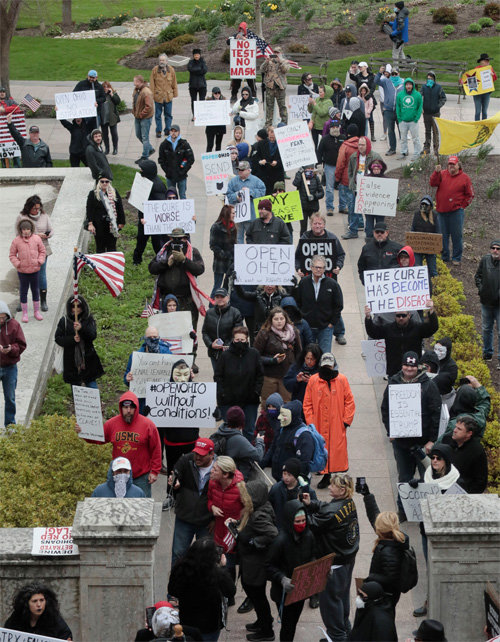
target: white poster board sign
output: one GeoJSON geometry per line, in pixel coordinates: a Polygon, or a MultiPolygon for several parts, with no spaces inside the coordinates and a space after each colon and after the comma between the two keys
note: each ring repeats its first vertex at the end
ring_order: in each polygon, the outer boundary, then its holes
{"type": "Polygon", "coordinates": [[[276,245],[242,244],[234,246],[234,265],[236,273],[235,284],[248,285],[290,285],[295,272],[294,245],[276,245]]]}
{"type": "MultiPolygon", "coordinates": [[[[130,391],[137,395],[138,399],[146,397],[146,391],[148,382],[152,383],[166,381],[170,380],[173,364],[179,360],[179,355],[171,354],[150,353],[140,352],[133,352],[132,357],[131,371],[133,378],[130,382],[130,391]]],[[[192,355],[187,355],[182,357],[191,368],[193,359],[192,355]]]]}
{"type": "MultiPolygon", "coordinates": [[[[242,200],[233,205],[235,208],[235,215],[234,222],[239,223],[251,220],[251,212],[252,214],[251,205],[250,192],[248,188],[244,187],[238,193],[241,197],[242,200]]],[[[227,196],[225,199],[225,203],[228,204],[227,196]]]]}
{"type": "Polygon", "coordinates": [[[408,522],[419,522],[423,521],[420,500],[425,500],[428,496],[441,494],[440,488],[437,484],[429,483],[419,483],[417,488],[413,488],[407,483],[398,483],[398,490],[408,522]]]}
{"type": "Polygon", "coordinates": [[[494,90],[494,84],[492,76],[491,69],[480,70],[481,85],[483,91],[490,90],[494,90]]]}
{"type": "Polygon", "coordinates": [[[454,484],[447,489],[444,493],[445,494],[455,495],[460,494],[467,494],[467,490],[466,492],[459,484],[455,482],[454,484]]]}
{"type": "Polygon", "coordinates": [[[379,340],[361,340],[361,347],[362,353],[365,359],[365,365],[367,373],[369,377],[383,377],[386,373],[386,350],[385,339],[379,340]]]}
{"type": "Polygon", "coordinates": [[[284,127],[276,128],[275,133],[281,158],[285,172],[291,170],[304,166],[317,164],[317,159],[311,135],[306,122],[302,121],[297,121],[284,127]]]}
{"type": "Polygon", "coordinates": [[[230,119],[231,105],[229,100],[198,100],[194,102],[194,122],[195,126],[217,126],[230,125],[230,119]]]}
{"type": "Polygon", "coordinates": [[[389,403],[390,438],[422,437],[421,404],[421,384],[415,383],[413,384],[392,384],[388,386],[389,403]]]}
{"type": "Polygon", "coordinates": [[[230,38],[230,78],[256,78],[256,41],[254,38],[248,39],[242,39],[230,38]]]}
{"type": "Polygon", "coordinates": [[[16,142],[8,142],[4,143],[0,143],[0,159],[9,159],[22,156],[21,155],[20,149],[16,142]]]}
{"type": "Polygon", "coordinates": [[[55,638],[44,636],[39,635],[34,633],[29,633],[21,632],[5,628],[0,627],[0,638],[1,642],[60,642],[60,638],[55,638]]]}
{"type": "Polygon", "coordinates": [[[364,275],[366,302],[370,307],[373,314],[377,314],[402,311],[419,310],[425,309],[430,296],[430,283],[427,266],[375,270],[364,270],[364,275]]]}
{"type": "Polygon", "coordinates": [[[72,526],[66,527],[38,527],[33,529],[32,551],[31,552],[32,555],[42,555],[59,556],[76,555],[79,553],[77,545],[73,543],[72,534],[72,526]]]}
{"type": "Polygon", "coordinates": [[[311,114],[308,110],[309,98],[311,97],[308,95],[292,95],[288,97],[288,116],[289,122],[293,121],[309,119],[311,118],[311,114]]]}
{"type": "Polygon", "coordinates": [[[144,177],[138,172],[135,175],[128,202],[140,211],[143,211],[144,203],[149,200],[149,196],[153,185],[152,181],[144,177]]]}
{"type": "Polygon", "coordinates": [[[90,90],[86,91],[81,91],[54,94],[56,111],[56,116],[58,120],[71,120],[75,118],[91,118],[96,117],[97,113],[95,91],[90,90]]]}
{"type": "Polygon", "coordinates": [[[216,382],[191,382],[177,383],[166,381],[162,382],[148,382],[146,393],[146,403],[150,408],[150,417],[157,427],[188,427],[211,428],[215,427],[215,420],[213,414],[217,405],[216,398],[216,382]]]}
{"type": "Polygon", "coordinates": [[[357,187],[355,205],[354,211],[359,214],[395,217],[396,213],[398,192],[399,179],[382,178],[359,175],[357,177],[357,187]]]}
{"type": "Polygon", "coordinates": [[[174,228],[183,228],[187,234],[195,233],[195,221],[192,219],[195,214],[195,207],[193,199],[179,200],[145,201],[143,207],[143,213],[145,221],[144,228],[144,235],[169,234],[174,228]]]}
{"type": "Polygon", "coordinates": [[[169,313],[161,313],[148,318],[148,325],[157,328],[161,339],[169,343],[172,353],[177,354],[184,354],[191,353],[193,349],[193,340],[190,336],[190,333],[193,328],[192,321],[192,317],[190,311],[178,311],[169,313]]]}
{"type": "Polygon", "coordinates": [[[231,159],[229,151],[217,151],[205,153],[201,155],[202,164],[205,183],[206,195],[226,194],[228,183],[233,175],[233,171],[231,159]]]}
{"type": "Polygon", "coordinates": [[[448,407],[446,404],[442,404],[440,418],[438,436],[441,436],[445,432],[448,425],[450,419],[450,415],[448,407]]]}
{"type": "Polygon", "coordinates": [[[105,440],[103,426],[102,414],[100,396],[99,390],[83,386],[79,386],[73,385],[72,387],[76,421],[82,431],[77,435],[81,438],[89,439],[104,442],[105,440]]]}

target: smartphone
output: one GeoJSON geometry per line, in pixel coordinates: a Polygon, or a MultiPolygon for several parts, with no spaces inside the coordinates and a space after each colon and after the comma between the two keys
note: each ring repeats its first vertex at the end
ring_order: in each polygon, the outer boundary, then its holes
{"type": "Polygon", "coordinates": [[[146,610],[146,617],[147,627],[152,630],[152,620],[155,610],[156,610],[154,606],[150,606],[152,607],[146,607],[145,612],[146,610]]]}
{"type": "Polygon", "coordinates": [[[359,485],[361,489],[365,487],[366,485],[366,477],[357,477],[356,481],[357,485],[359,485]]]}

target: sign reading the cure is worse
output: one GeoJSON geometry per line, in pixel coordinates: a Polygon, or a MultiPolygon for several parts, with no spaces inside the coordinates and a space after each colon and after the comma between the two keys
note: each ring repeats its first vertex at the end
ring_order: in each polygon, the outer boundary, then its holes
{"type": "Polygon", "coordinates": [[[243,40],[232,38],[230,40],[230,78],[256,78],[256,39],[247,39],[243,40]]]}
{"type": "Polygon", "coordinates": [[[183,228],[186,233],[195,233],[194,208],[194,199],[179,200],[145,201],[143,212],[145,221],[144,228],[145,235],[167,234],[176,228],[183,228]]]}
{"type": "Polygon", "coordinates": [[[236,284],[247,285],[290,285],[295,272],[294,261],[294,245],[259,245],[234,245],[234,265],[236,273],[236,284]]]}
{"type": "Polygon", "coordinates": [[[374,314],[403,311],[418,310],[426,308],[430,295],[428,270],[427,266],[405,268],[370,270],[364,271],[366,301],[374,314]]]}

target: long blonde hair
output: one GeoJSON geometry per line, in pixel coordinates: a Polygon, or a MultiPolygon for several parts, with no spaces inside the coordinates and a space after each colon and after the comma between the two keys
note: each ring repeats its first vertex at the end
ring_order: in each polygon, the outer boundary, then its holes
{"type": "MultiPolygon", "coordinates": [[[[246,525],[250,516],[253,511],[253,503],[247,489],[244,480],[236,484],[239,491],[241,501],[243,504],[243,508],[240,515],[240,522],[238,526],[238,531],[241,531],[246,525]]],[[[237,469],[234,461],[231,457],[222,455],[217,458],[216,462],[221,471],[226,474],[230,474],[232,478],[237,469]]]]}
{"type": "Polygon", "coordinates": [[[390,511],[383,511],[377,515],[374,526],[377,537],[377,541],[376,539],[373,551],[381,541],[391,539],[403,543],[405,540],[405,535],[400,529],[399,519],[397,513],[390,511]]]}

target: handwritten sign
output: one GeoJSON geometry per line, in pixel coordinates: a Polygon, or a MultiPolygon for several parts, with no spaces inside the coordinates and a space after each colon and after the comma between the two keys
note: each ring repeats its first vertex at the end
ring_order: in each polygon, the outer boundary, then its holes
{"type": "Polygon", "coordinates": [[[144,203],[149,200],[149,196],[153,185],[152,181],[144,177],[138,172],[135,175],[128,202],[140,211],[143,211],[144,203]]]}
{"type": "Polygon", "coordinates": [[[60,642],[60,638],[55,638],[51,637],[43,636],[33,633],[27,633],[0,627],[0,638],[1,642],[60,642]]]}
{"type": "MultiPolygon", "coordinates": [[[[14,140],[8,128],[6,118],[5,116],[0,115],[0,158],[5,158],[7,159],[21,156],[20,148],[14,140]]],[[[23,137],[27,137],[27,131],[26,127],[25,116],[23,112],[17,111],[12,113],[12,123],[18,131],[23,137]]]]}
{"type": "Polygon", "coordinates": [[[231,105],[229,100],[199,100],[194,102],[194,122],[195,126],[218,126],[230,125],[230,119],[231,105]]]}
{"type": "Polygon", "coordinates": [[[242,39],[230,38],[230,78],[256,78],[256,41],[254,38],[250,39],[242,39]]]}
{"type": "Polygon", "coordinates": [[[285,606],[322,592],[325,588],[328,576],[335,554],[333,553],[319,559],[294,568],[291,580],[294,588],[286,597],[285,606]]]}
{"type": "Polygon", "coordinates": [[[291,192],[284,192],[273,195],[269,195],[253,199],[254,208],[256,216],[258,216],[258,203],[264,199],[269,199],[272,204],[272,210],[274,215],[282,219],[286,222],[291,222],[301,220],[303,219],[303,215],[299,191],[296,190],[291,192]]]}
{"type": "Polygon", "coordinates": [[[464,90],[466,95],[478,95],[491,92],[495,89],[492,73],[492,65],[488,65],[483,67],[477,67],[464,73],[461,79],[463,84],[464,90]]]}
{"type": "Polygon", "coordinates": [[[366,301],[374,314],[403,311],[418,310],[426,308],[430,296],[428,266],[413,267],[364,271],[366,301]]]}
{"type": "Polygon", "coordinates": [[[89,90],[87,91],[81,91],[54,94],[56,111],[56,116],[58,120],[70,120],[76,118],[88,118],[96,117],[97,112],[96,105],[95,90],[89,90]]]}
{"type": "Polygon", "coordinates": [[[103,426],[100,396],[99,390],[87,387],[73,385],[72,387],[76,421],[81,429],[78,437],[105,442],[103,426]]]}
{"type": "Polygon", "coordinates": [[[306,122],[302,121],[298,121],[286,126],[275,129],[276,138],[280,154],[284,169],[286,171],[309,165],[314,165],[317,161],[314,145],[306,122]]]}
{"type": "Polygon", "coordinates": [[[311,114],[308,110],[308,106],[310,95],[290,95],[288,98],[288,116],[289,122],[299,120],[308,120],[311,118],[311,114]]]}
{"type": "Polygon", "coordinates": [[[162,382],[147,382],[146,403],[151,409],[149,416],[157,427],[174,427],[178,428],[187,427],[212,428],[216,426],[213,414],[217,405],[216,398],[216,382],[191,382],[177,383],[166,381],[162,382]]]}
{"type": "Polygon", "coordinates": [[[193,219],[195,212],[194,199],[179,200],[145,201],[143,207],[143,213],[145,221],[144,228],[144,234],[148,235],[167,234],[176,228],[183,228],[186,233],[195,233],[195,222],[193,219]]]}
{"type": "Polygon", "coordinates": [[[233,171],[231,159],[229,151],[218,151],[201,154],[201,158],[205,183],[206,194],[209,195],[225,194],[227,191],[228,182],[233,175],[233,171]]]}
{"type": "Polygon", "coordinates": [[[406,232],[406,244],[411,246],[411,247],[415,253],[428,254],[440,254],[442,249],[442,234],[414,232],[406,232]]]}
{"type": "Polygon", "coordinates": [[[419,483],[416,489],[412,488],[408,483],[398,483],[398,490],[408,522],[421,522],[423,519],[420,502],[429,496],[442,494],[441,493],[439,486],[433,483],[419,483]]]}
{"type": "Polygon", "coordinates": [[[413,384],[392,384],[388,386],[389,402],[389,410],[390,438],[422,437],[421,400],[421,383],[415,383],[413,384]]]}
{"type": "Polygon", "coordinates": [[[290,285],[295,272],[294,261],[294,245],[275,245],[241,244],[234,246],[234,263],[236,274],[235,284],[248,285],[272,284],[277,285],[290,285]]]}
{"type": "Polygon", "coordinates": [[[17,157],[21,157],[20,147],[14,142],[10,143],[0,143],[0,158],[4,159],[8,159],[17,157]]]}
{"type": "Polygon", "coordinates": [[[59,556],[76,555],[79,553],[77,545],[73,543],[72,534],[72,526],[66,527],[38,527],[33,529],[32,555],[42,555],[59,556]]]}
{"type": "Polygon", "coordinates": [[[325,276],[334,277],[333,271],[337,266],[338,253],[336,240],[325,237],[317,238],[312,237],[310,238],[303,238],[299,239],[295,253],[296,267],[306,276],[312,273],[311,265],[313,256],[320,255],[325,257],[326,263],[325,276]]]}
{"type": "Polygon", "coordinates": [[[365,359],[365,365],[367,373],[369,377],[383,377],[386,373],[386,350],[385,339],[379,340],[361,340],[361,347],[362,353],[365,359]]]}
{"type": "Polygon", "coordinates": [[[455,495],[462,494],[467,494],[467,493],[460,485],[455,482],[455,483],[450,486],[444,493],[445,494],[455,495]]]}
{"type": "MultiPolygon", "coordinates": [[[[246,221],[251,220],[251,216],[252,212],[251,205],[250,192],[248,188],[244,187],[237,193],[241,196],[242,200],[233,205],[235,208],[235,214],[234,223],[240,223],[246,221]]],[[[228,200],[226,196],[225,203],[228,204],[228,200]]]]}
{"type": "Polygon", "coordinates": [[[383,178],[357,175],[357,187],[355,205],[355,212],[364,215],[371,215],[395,217],[396,213],[398,192],[398,179],[383,178]]]}
{"type": "Polygon", "coordinates": [[[148,318],[148,325],[157,328],[161,339],[169,343],[172,353],[177,354],[184,354],[191,353],[193,349],[193,339],[189,336],[193,326],[191,312],[187,311],[179,311],[175,312],[165,313],[155,315],[148,318]]]}
{"type": "MultiPolygon", "coordinates": [[[[179,360],[179,355],[141,352],[132,352],[132,358],[131,371],[133,375],[133,379],[130,383],[130,391],[135,393],[139,399],[146,397],[147,386],[150,381],[152,383],[165,381],[170,379],[173,364],[179,360]]],[[[191,368],[193,359],[192,355],[187,355],[183,358],[191,368]]]]}

